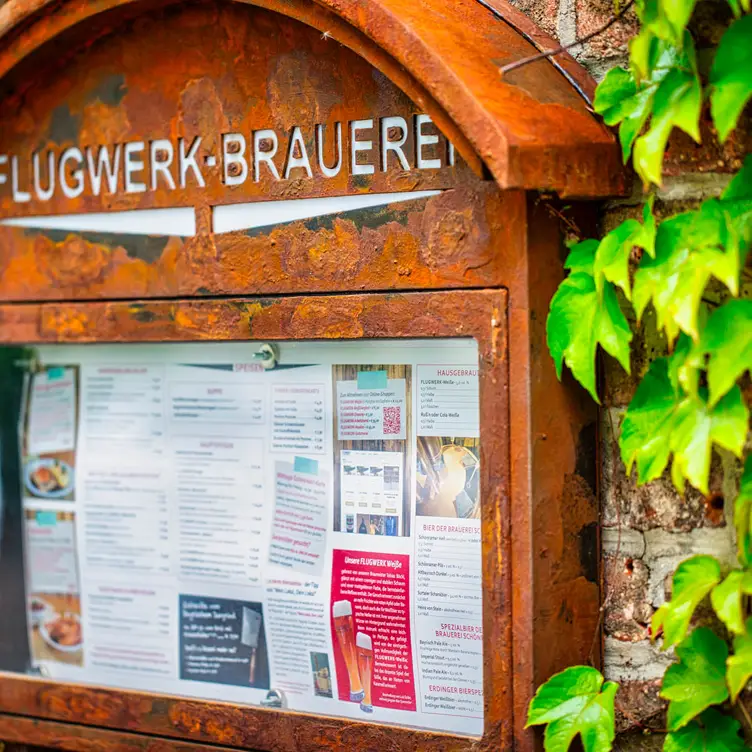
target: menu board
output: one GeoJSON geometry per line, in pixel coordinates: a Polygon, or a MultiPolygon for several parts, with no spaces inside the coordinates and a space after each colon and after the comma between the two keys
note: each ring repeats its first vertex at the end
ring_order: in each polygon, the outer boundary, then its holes
{"type": "Polygon", "coordinates": [[[20,425],[30,652],[35,669],[53,679],[256,705],[275,692],[288,710],[474,735],[483,732],[479,414],[477,345],[472,339],[281,343],[276,367],[265,370],[254,357],[259,343],[57,346],[38,348],[39,369],[28,375],[20,425]]]}

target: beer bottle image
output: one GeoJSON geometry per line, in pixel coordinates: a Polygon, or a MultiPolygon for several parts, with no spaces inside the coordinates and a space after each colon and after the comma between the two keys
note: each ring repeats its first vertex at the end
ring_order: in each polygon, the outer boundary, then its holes
{"type": "Polygon", "coordinates": [[[362,632],[358,632],[356,638],[356,649],[358,669],[361,682],[364,689],[364,696],[360,704],[361,710],[368,713],[373,713],[373,708],[371,698],[371,688],[373,669],[373,657],[372,640],[370,636],[362,632]]]}
{"type": "Polygon", "coordinates": [[[337,640],[347,668],[350,687],[350,701],[359,702],[364,698],[364,692],[361,684],[356,653],[355,637],[351,603],[346,600],[334,602],[332,609],[337,640]]]}

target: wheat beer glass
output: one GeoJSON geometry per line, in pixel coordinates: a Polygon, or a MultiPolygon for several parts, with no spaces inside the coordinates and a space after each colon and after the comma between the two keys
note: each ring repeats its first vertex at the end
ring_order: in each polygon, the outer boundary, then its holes
{"type": "Polygon", "coordinates": [[[357,702],[363,700],[364,694],[360,679],[356,654],[355,637],[352,612],[352,606],[349,601],[343,600],[334,603],[332,608],[335,630],[339,646],[346,664],[350,687],[350,701],[357,702]]]}
{"type": "Polygon", "coordinates": [[[364,691],[364,695],[360,705],[361,710],[368,713],[374,712],[371,699],[371,688],[373,669],[373,653],[371,636],[358,631],[356,638],[356,646],[357,662],[360,679],[362,683],[364,691]]]}

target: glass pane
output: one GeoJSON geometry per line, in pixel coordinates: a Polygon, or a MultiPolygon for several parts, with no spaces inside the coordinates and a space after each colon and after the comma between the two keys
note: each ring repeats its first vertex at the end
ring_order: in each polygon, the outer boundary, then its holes
{"type": "Polygon", "coordinates": [[[482,734],[482,672],[478,354],[473,339],[326,342],[59,346],[3,350],[3,494],[1,667],[67,681],[218,700],[474,735],[482,734]]]}

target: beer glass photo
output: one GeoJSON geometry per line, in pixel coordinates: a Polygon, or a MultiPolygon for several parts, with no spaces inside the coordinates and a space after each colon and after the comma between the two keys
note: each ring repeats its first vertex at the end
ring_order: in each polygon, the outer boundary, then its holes
{"type": "Polygon", "coordinates": [[[360,678],[364,691],[364,695],[360,705],[361,710],[368,713],[374,712],[371,699],[371,686],[373,670],[373,657],[372,640],[370,636],[362,632],[358,632],[356,638],[356,649],[358,670],[360,678]]]}
{"type": "Polygon", "coordinates": [[[364,698],[364,693],[360,679],[356,654],[355,637],[351,603],[346,600],[334,602],[332,608],[333,620],[338,643],[346,665],[350,687],[350,701],[359,702],[364,698]]]}

